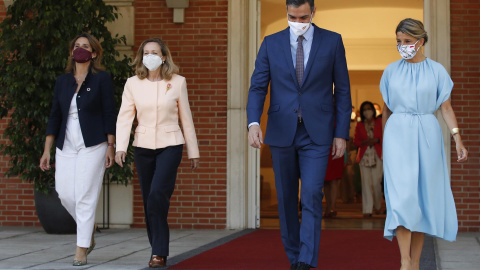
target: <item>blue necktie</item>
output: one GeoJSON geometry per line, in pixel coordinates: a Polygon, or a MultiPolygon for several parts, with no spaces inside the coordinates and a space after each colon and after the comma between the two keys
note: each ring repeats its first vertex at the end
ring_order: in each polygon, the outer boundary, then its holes
{"type": "MultiPolygon", "coordinates": [[[[301,36],[298,37],[297,41],[298,45],[296,55],[296,75],[299,86],[301,87],[304,74],[304,59],[303,42],[304,38],[302,34],[301,36]]],[[[298,117],[301,118],[302,116],[301,108],[299,105],[298,112],[298,117]]]]}

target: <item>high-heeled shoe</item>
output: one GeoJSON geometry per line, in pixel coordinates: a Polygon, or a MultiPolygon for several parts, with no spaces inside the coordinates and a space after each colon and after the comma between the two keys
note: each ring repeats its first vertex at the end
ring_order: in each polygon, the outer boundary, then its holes
{"type": "Polygon", "coordinates": [[[91,239],[91,243],[89,247],[86,252],[87,255],[91,253],[95,247],[96,243],[94,238],[94,234],[97,228],[97,224],[95,222],[94,227],[92,233],[91,239]]]}
{"type": "Polygon", "coordinates": [[[84,262],[83,260],[75,260],[74,258],[73,262],[73,266],[83,266],[87,264],[87,251],[85,251],[85,258],[84,262]]]}
{"type": "Polygon", "coordinates": [[[83,261],[79,260],[74,260],[73,262],[73,266],[83,266],[87,264],[87,260],[83,261]]]}

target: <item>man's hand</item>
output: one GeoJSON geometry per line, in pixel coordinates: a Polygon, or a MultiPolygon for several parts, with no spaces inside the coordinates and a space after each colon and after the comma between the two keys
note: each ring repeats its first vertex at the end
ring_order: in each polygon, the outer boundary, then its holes
{"type": "Polygon", "coordinates": [[[332,146],[332,156],[335,156],[331,159],[334,159],[332,160],[343,157],[344,154],[346,149],[346,140],[343,138],[334,138],[334,140],[332,146]]]}
{"type": "Polygon", "coordinates": [[[253,124],[255,125],[251,125],[249,129],[248,136],[249,145],[255,148],[256,148],[260,149],[262,144],[263,144],[263,135],[260,126],[253,124]]]}

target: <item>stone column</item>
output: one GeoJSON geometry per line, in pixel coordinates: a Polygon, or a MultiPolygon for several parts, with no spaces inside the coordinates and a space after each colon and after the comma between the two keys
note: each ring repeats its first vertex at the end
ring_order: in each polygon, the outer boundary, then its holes
{"type": "Polygon", "coordinates": [[[122,59],[124,54],[133,58],[134,53],[133,48],[135,40],[134,30],[135,26],[135,9],[133,5],[134,0],[103,0],[106,4],[115,6],[118,8],[119,18],[112,23],[107,23],[107,27],[113,36],[117,34],[120,36],[125,36],[127,45],[117,45],[116,49],[120,54],[120,56],[122,59]]]}
{"type": "Polygon", "coordinates": [[[229,0],[228,21],[228,79],[227,128],[227,228],[232,229],[256,228],[259,218],[259,150],[254,150],[248,146],[247,138],[246,107],[249,84],[249,79],[252,74],[257,51],[257,0],[229,0]]]}
{"type": "MultiPolygon", "coordinates": [[[[451,70],[451,48],[450,25],[450,0],[424,0],[424,24],[429,37],[429,41],[425,47],[425,55],[433,60],[442,64],[450,74],[451,70]]],[[[451,170],[451,141],[450,132],[439,110],[436,114],[442,129],[445,149],[446,150],[447,164],[450,174],[451,170]]]]}

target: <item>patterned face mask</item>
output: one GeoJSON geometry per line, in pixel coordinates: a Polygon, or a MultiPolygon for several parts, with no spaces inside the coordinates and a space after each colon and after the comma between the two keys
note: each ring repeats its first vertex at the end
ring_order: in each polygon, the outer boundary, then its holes
{"type": "Polygon", "coordinates": [[[416,51],[415,46],[419,41],[418,39],[416,43],[412,45],[403,45],[397,44],[397,49],[402,57],[403,58],[409,60],[407,59],[412,59],[420,48],[420,46],[416,51]]]}

